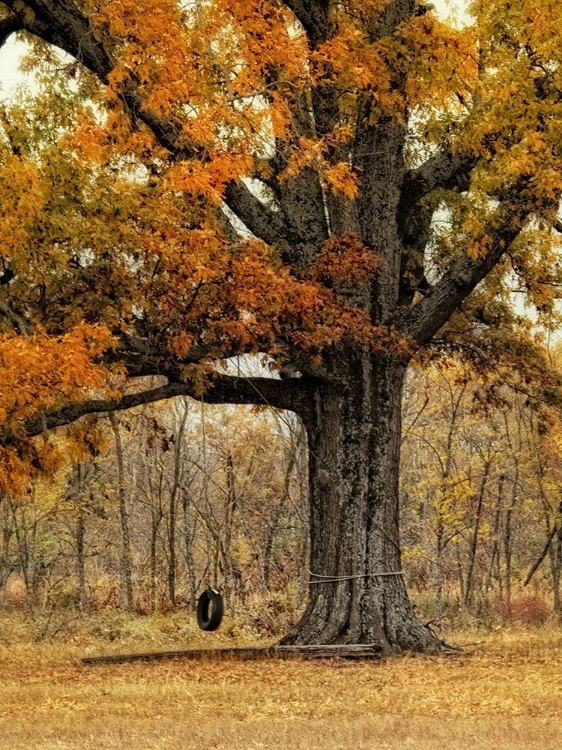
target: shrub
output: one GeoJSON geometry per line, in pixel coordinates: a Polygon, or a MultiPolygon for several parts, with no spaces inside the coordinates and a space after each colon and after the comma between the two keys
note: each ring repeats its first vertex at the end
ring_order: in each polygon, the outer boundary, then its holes
{"type": "Polygon", "coordinates": [[[534,625],[543,624],[548,618],[550,614],[550,609],[548,605],[540,595],[533,593],[521,594],[512,597],[509,603],[503,600],[496,599],[492,604],[493,609],[499,614],[501,618],[507,622],[516,622],[528,625],[534,625]]]}

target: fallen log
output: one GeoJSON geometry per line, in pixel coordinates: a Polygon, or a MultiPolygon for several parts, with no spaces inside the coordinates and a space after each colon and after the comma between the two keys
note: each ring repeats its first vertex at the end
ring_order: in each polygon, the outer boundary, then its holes
{"type": "Polygon", "coordinates": [[[181,658],[194,660],[201,659],[236,659],[245,660],[265,658],[278,658],[287,659],[291,658],[350,659],[369,659],[380,658],[382,651],[379,646],[368,644],[321,644],[319,645],[279,645],[260,647],[206,648],[158,652],[149,652],[95,656],[82,658],[82,663],[88,665],[181,658]]]}

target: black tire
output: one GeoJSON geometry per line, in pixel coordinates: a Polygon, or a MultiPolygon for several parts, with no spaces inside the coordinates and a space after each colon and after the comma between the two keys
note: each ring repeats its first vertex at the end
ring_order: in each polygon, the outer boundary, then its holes
{"type": "Polygon", "coordinates": [[[210,586],[199,598],[197,606],[197,620],[199,628],[205,631],[214,631],[220,626],[223,616],[223,598],[221,594],[210,586]]]}

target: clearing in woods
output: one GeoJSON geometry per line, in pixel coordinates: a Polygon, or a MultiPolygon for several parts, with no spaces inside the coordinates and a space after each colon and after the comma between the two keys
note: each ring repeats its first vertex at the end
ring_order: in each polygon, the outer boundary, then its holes
{"type": "MultiPolygon", "coordinates": [[[[481,640],[474,653],[456,657],[410,657],[362,663],[287,661],[215,661],[195,662],[178,660],[84,667],[79,661],[87,644],[75,637],[66,642],[34,644],[23,642],[0,645],[0,750],[149,749],[250,750],[254,748],[347,750],[353,748],[480,749],[508,750],[562,748],[562,630],[545,627],[540,629],[499,631],[492,634],[457,633],[450,637],[455,642],[481,640]]],[[[153,641],[128,648],[121,643],[105,644],[105,651],[155,650],[153,641]]]]}

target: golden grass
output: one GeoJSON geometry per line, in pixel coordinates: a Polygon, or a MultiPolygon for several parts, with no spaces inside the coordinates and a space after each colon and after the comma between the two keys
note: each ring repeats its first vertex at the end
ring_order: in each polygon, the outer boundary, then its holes
{"type": "MultiPolygon", "coordinates": [[[[77,632],[66,642],[33,644],[23,638],[9,640],[5,634],[0,649],[0,749],[20,750],[165,748],[249,750],[254,748],[297,749],[414,748],[418,750],[467,748],[521,749],[562,747],[562,630],[548,627],[532,630],[514,629],[488,634],[449,635],[451,641],[483,640],[474,654],[444,658],[410,657],[365,663],[286,661],[162,661],[85,667],[78,662],[84,651],[124,651],[142,648],[139,637],[108,645],[77,632]]],[[[192,635],[184,646],[202,645],[204,635],[192,635]]],[[[226,636],[207,636],[205,644],[230,642],[226,636]]],[[[156,647],[179,647],[176,637],[156,647]]],[[[154,638],[146,638],[145,649],[155,650],[154,638]]]]}

